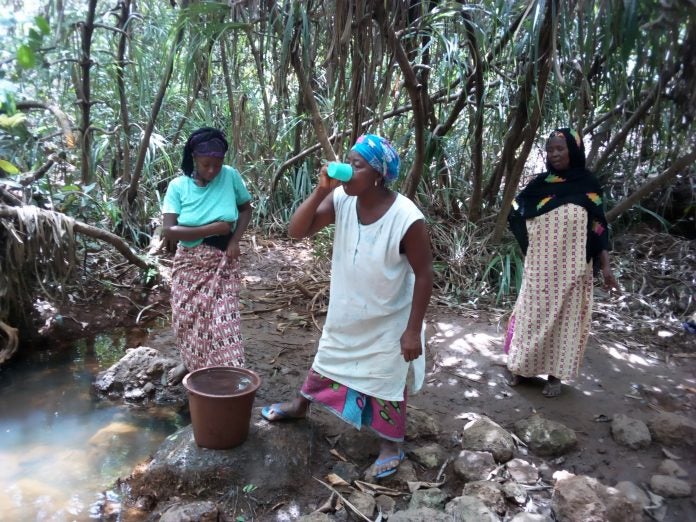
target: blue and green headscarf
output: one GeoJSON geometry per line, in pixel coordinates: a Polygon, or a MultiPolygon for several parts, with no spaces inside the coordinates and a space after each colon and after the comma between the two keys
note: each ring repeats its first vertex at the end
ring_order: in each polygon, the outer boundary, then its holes
{"type": "Polygon", "coordinates": [[[356,152],[366,160],[368,164],[381,174],[386,182],[389,183],[397,179],[399,172],[400,159],[396,151],[387,139],[373,134],[364,134],[358,138],[351,150],[356,152]]]}

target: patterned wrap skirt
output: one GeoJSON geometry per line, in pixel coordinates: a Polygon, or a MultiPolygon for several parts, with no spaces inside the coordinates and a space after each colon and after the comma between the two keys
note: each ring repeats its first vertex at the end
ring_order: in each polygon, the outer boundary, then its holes
{"type": "Polygon", "coordinates": [[[586,262],[587,212],[583,207],[568,203],[526,222],[529,239],[529,246],[525,260],[523,281],[506,334],[505,350],[508,354],[507,367],[513,373],[527,378],[547,373],[563,380],[574,378],[579,372],[589,334],[591,315],[593,281],[592,262],[586,262]]]}
{"type": "Polygon", "coordinates": [[[184,364],[189,372],[208,366],[225,366],[244,367],[244,349],[240,330],[239,291],[240,286],[239,261],[230,262],[224,252],[212,246],[202,244],[193,248],[179,246],[176,252],[172,276],[172,320],[177,346],[184,364]]]}
{"type": "Polygon", "coordinates": [[[400,442],[404,440],[406,425],[406,390],[404,390],[404,401],[387,401],[361,393],[321,375],[311,368],[301,389],[301,394],[309,400],[322,406],[349,424],[358,429],[365,425],[384,439],[400,442]]]}

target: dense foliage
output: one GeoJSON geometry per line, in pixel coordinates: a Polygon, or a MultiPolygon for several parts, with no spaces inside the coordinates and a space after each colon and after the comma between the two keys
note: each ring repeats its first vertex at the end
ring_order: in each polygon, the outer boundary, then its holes
{"type": "Polygon", "coordinates": [[[696,110],[696,6],[693,0],[556,0],[410,1],[252,0],[248,2],[45,0],[34,10],[19,3],[15,13],[5,11],[0,22],[0,216],[0,319],[6,319],[37,280],[49,285],[65,276],[74,263],[63,249],[75,245],[71,218],[116,235],[107,237],[83,227],[83,249],[95,249],[94,241],[124,239],[137,253],[146,246],[159,218],[159,203],[168,180],[177,175],[181,146],[187,134],[201,124],[222,127],[233,144],[229,159],[243,173],[254,196],[255,225],[271,232],[283,232],[290,213],[311,189],[319,162],[343,155],[360,132],[369,131],[388,136],[404,155],[399,189],[419,202],[428,215],[437,256],[438,284],[456,299],[472,299],[488,291],[499,298],[513,291],[519,281],[521,261],[516,247],[504,236],[506,211],[521,181],[538,169],[543,138],[553,127],[570,125],[583,131],[591,165],[608,186],[608,207],[615,231],[648,215],[659,217],[679,186],[692,195],[669,219],[660,218],[667,228],[685,221],[693,228],[694,117],[696,110]],[[650,207],[639,204],[660,188],[650,207]],[[33,204],[50,212],[19,210],[33,204]]]}

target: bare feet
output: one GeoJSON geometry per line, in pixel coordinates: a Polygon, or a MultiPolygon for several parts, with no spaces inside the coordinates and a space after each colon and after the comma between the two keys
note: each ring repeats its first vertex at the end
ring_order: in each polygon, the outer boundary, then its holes
{"type": "Polygon", "coordinates": [[[180,383],[188,372],[186,368],[183,363],[182,363],[171,369],[170,369],[167,375],[167,385],[170,386],[176,385],[180,383]]]}
{"type": "Polygon", "coordinates": [[[549,375],[547,383],[542,390],[542,394],[548,398],[557,397],[561,395],[561,388],[562,390],[561,380],[553,376],[549,375]]]}
{"type": "Polygon", "coordinates": [[[384,478],[394,474],[405,457],[403,450],[400,447],[398,443],[391,441],[382,441],[378,458],[373,464],[369,474],[376,478],[384,478]]]}
{"type": "Polygon", "coordinates": [[[291,402],[278,403],[263,407],[261,411],[261,414],[263,418],[271,422],[282,420],[286,420],[301,419],[306,417],[309,401],[303,397],[297,397],[291,402]]]}

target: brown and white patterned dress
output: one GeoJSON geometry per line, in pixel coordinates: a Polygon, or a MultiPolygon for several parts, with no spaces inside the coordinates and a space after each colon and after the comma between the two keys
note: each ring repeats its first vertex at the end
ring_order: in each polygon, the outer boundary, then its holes
{"type": "Polygon", "coordinates": [[[239,261],[230,262],[224,252],[212,246],[202,244],[193,248],[179,246],[176,252],[172,278],[172,321],[177,343],[182,359],[189,372],[207,366],[226,366],[243,367],[245,362],[244,357],[244,348],[240,331],[239,292],[239,261]]]}
{"type": "Polygon", "coordinates": [[[523,283],[510,321],[508,362],[507,366],[512,373],[527,377],[548,374],[564,380],[577,376],[582,361],[589,333],[591,314],[593,281],[592,262],[586,262],[587,211],[579,205],[565,204],[549,212],[526,221],[529,245],[525,261],[523,283]]]}

